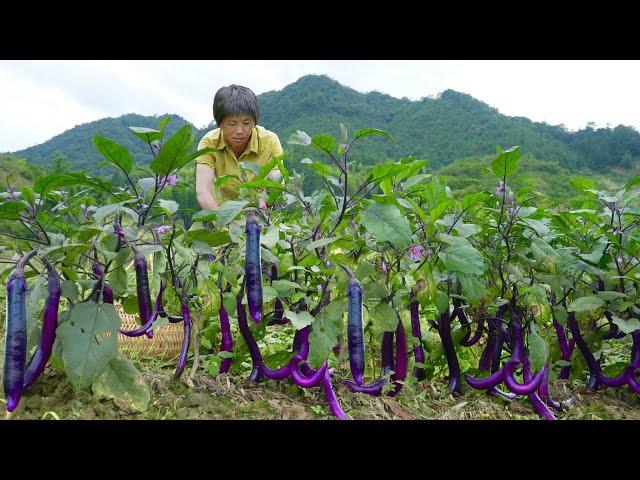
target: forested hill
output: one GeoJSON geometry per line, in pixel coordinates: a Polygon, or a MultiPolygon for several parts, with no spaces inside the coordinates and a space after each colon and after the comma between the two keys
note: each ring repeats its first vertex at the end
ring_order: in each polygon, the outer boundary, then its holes
{"type": "MultiPolygon", "coordinates": [[[[524,153],[532,153],[536,158],[556,162],[567,169],[586,168],[607,173],[614,167],[630,168],[640,161],[640,134],[631,127],[620,126],[610,129],[587,128],[576,132],[568,132],[563,127],[534,122],[522,117],[508,117],[486,104],[466,94],[447,89],[436,98],[424,98],[418,101],[399,99],[378,92],[360,93],[325,76],[307,75],[279,91],[266,92],[258,96],[262,113],[260,124],[278,133],[286,150],[286,141],[294,131],[302,130],[313,136],[322,133],[339,134],[339,123],[344,123],[350,132],[367,127],[384,129],[394,135],[397,141],[390,142],[382,138],[365,139],[352,151],[353,159],[366,164],[413,155],[422,159],[428,159],[432,168],[442,167],[459,158],[489,155],[495,152],[496,146],[507,147],[520,144],[524,153]]],[[[76,168],[88,168],[95,173],[101,157],[92,146],[91,137],[98,134],[114,139],[129,148],[135,158],[148,162],[149,149],[128,130],[129,126],[155,127],[160,118],[131,114],[116,118],[107,118],[77,126],[39,145],[12,154],[26,159],[30,162],[50,166],[57,152],[67,157],[76,168]]],[[[181,127],[187,120],[175,115],[168,128],[169,135],[181,127]]],[[[198,138],[209,128],[204,128],[196,132],[198,138]]]]}

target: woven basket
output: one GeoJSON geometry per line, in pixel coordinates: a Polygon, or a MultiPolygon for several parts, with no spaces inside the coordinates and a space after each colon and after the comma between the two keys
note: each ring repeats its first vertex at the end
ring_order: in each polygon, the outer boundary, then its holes
{"type": "MultiPolygon", "coordinates": [[[[184,331],[182,323],[167,323],[153,329],[153,337],[151,340],[145,335],[137,337],[129,337],[119,333],[118,336],[118,343],[120,351],[127,354],[134,352],[140,355],[151,356],[163,359],[173,358],[179,355],[181,349],[184,336],[184,331]]],[[[140,326],[138,315],[125,313],[122,305],[118,302],[114,302],[114,306],[122,321],[121,328],[127,330],[132,330],[140,326]]]]}

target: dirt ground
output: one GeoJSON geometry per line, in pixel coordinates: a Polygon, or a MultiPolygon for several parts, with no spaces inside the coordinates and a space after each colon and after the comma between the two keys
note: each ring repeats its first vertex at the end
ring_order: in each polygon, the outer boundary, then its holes
{"type": "MultiPolygon", "coordinates": [[[[96,398],[90,391],[76,391],[63,372],[48,366],[42,376],[24,395],[17,410],[11,415],[10,419],[92,419],[294,419],[299,420],[332,419],[321,388],[300,389],[289,381],[269,381],[256,385],[250,384],[243,378],[226,374],[215,377],[199,372],[190,380],[186,370],[181,381],[170,382],[172,368],[160,369],[142,362],[137,364],[150,388],[151,394],[148,410],[143,413],[129,411],[116,401],[96,398]]],[[[351,392],[334,380],[334,385],[343,409],[352,418],[358,420],[415,420],[426,419],[459,420],[463,419],[528,420],[539,419],[526,398],[510,401],[485,395],[468,387],[462,396],[455,398],[448,393],[446,380],[442,379],[432,382],[423,381],[418,384],[408,384],[396,398],[377,398],[351,392]]],[[[560,401],[575,395],[577,402],[565,411],[556,414],[558,419],[587,420],[610,419],[640,419],[640,397],[633,395],[626,389],[608,390],[592,393],[578,385],[567,385],[557,382],[551,386],[551,393],[560,401]]]]}

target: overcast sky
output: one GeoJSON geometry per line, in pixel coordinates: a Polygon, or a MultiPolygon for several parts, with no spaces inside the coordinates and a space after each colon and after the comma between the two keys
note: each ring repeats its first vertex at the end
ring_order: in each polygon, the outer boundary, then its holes
{"type": "Polygon", "coordinates": [[[522,116],[554,125],[563,124],[571,130],[583,129],[589,121],[600,127],[628,124],[640,131],[640,61],[458,61],[289,60],[285,61],[11,61],[0,60],[0,151],[14,151],[42,143],[76,125],[107,117],[115,117],[129,113],[148,115],[177,113],[201,129],[212,120],[211,103],[215,92],[219,87],[233,83],[245,85],[258,94],[272,90],[280,90],[305,74],[325,74],[343,84],[364,93],[375,90],[400,98],[407,97],[413,100],[435,95],[449,88],[469,94],[510,116],[522,116]]]}

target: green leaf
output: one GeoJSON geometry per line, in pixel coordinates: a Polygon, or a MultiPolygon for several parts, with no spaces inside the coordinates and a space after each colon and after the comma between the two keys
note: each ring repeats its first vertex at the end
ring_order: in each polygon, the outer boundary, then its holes
{"type": "Polygon", "coordinates": [[[574,189],[579,192],[590,189],[595,189],[596,185],[593,180],[581,177],[573,177],[569,182],[574,189]]]}
{"type": "Polygon", "coordinates": [[[19,214],[27,207],[23,202],[17,201],[8,201],[0,204],[0,219],[9,220],[17,220],[20,218],[19,214]]]}
{"type": "Polygon", "coordinates": [[[229,200],[222,204],[217,211],[217,219],[216,221],[219,226],[225,226],[235,219],[238,215],[244,208],[249,202],[244,200],[240,201],[229,200]]]}
{"type": "Polygon", "coordinates": [[[263,188],[272,188],[280,190],[284,190],[287,188],[281,184],[268,179],[259,179],[261,180],[256,180],[244,182],[238,185],[239,188],[254,188],[258,189],[263,188]]]}
{"type": "Polygon", "coordinates": [[[43,250],[43,255],[52,260],[56,260],[66,255],[67,260],[71,261],[75,258],[81,254],[91,250],[91,245],[87,244],[64,244],[64,245],[52,247],[49,247],[43,250]]]}
{"type": "Polygon", "coordinates": [[[443,313],[449,310],[450,300],[449,295],[439,290],[436,290],[436,296],[435,303],[437,308],[440,313],[443,313]]]}
{"type": "Polygon", "coordinates": [[[143,193],[143,196],[150,190],[154,188],[156,184],[156,182],[155,178],[151,177],[146,177],[138,180],[138,184],[141,188],[143,193]]]}
{"type": "Polygon", "coordinates": [[[264,286],[263,287],[263,303],[266,303],[271,301],[278,297],[278,291],[274,288],[270,286],[266,285],[264,286]]]}
{"type": "MultiPolygon", "coordinates": [[[[190,161],[192,157],[188,155],[194,141],[194,134],[190,125],[186,124],[181,128],[169,139],[165,142],[158,155],[151,163],[150,167],[153,172],[167,176],[172,172],[190,161]]],[[[196,156],[200,156],[202,151],[198,151],[196,156]]]]}
{"type": "Polygon", "coordinates": [[[167,212],[167,216],[171,216],[179,210],[179,204],[175,201],[173,200],[159,199],[159,207],[167,212]]]}
{"type": "Polygon", "coordinates": [[[311,144],[312,140],[305,132],[298,130],[293,134],[291,135],[287,143],[292,144],[307,146],[311,144]]]}
{"type": "Polygon", "coordinates": [[[354,136],[355,139],[363,138],[364,137],[374,135],[381,135],[385,136],[391,140],[395,142],[395,138],[392,135],[385,131],[378,129],[366,128],[368,129],[361,129],[357,131],[354,136]]]}
{"type": "Polygon", "coordinates": [[[485,192],[478,192],[476,193],[468,194],[463,197],[461,201],[461,205],[464,211],[474,205],[487,199],[490,195],[485,192]]]}
{"type": "Polygon", "coordinates": [[[105,303],[99,304],[92,302],[86,302],[75,305],[71,311],[70,320],[57,327],[56,334],[62,343],[63,359],[68,378],[76,388],[84,389],[89,387],[98,376],[104,372],[112,358],[118,353],[117,340],[117,335],[121,320],[113,305],[105,303]]]}
{"type": "Polygon", "coordinates": [[[96,134],[93,138],[93,143],[96,149],[106,158],[109,163],[127,174],[131,172],[134,163],[131,155],[125,147],[112,140],[96,134]]]}
{"type": "Polygon", "coordinates": [[[596,310],[604,305],[604,301],[596,296],[591,295],[589,296],[581,297],[571,303],[567,309],[568,312],[576,312],[596,310]]]}
{"type": "Polygon", "coordinates": [[[364,282],[369,276],[375,273],[376,269],[375,265],[365,260],[361,260],[355,273],[356,277],[364,282]]]}
{"type": "Polygon", "coordinates": [[[270,250],[273,250],[277,244],[279,240],[279,233],[280,231],[278,225],[272,224],[267,228],[266,232],[262,233],[260,237],[260,243],[270,250]]]}
{"type": "Polygon", "coordinates": [[[620,330],[624,333],[629,334],[637,330],[640,330],[640,321],[635,318],[630,318],[625,320],[616,316],[612,316],[612,320],[614,324],[618,326],[620,330]]]}
{"type": "Polygon", "coordinates": [[[444,251],[439,252],[439,256],[448,271],[479,275],[483,273],[485,268],[482,256],[476,249],[470,246],[460,244],[448,246],[444,251]]]}
{"type": "Polygon", "coordinates": [[[239,162],[238,164],[242,169],[247,170],[254,174],[257,177],[260,173],[260,165],[259,165],[255,162],[239,162]]]}
{"type": "Polygon", "coordinates": [[[377,299],[385,297],[389,295],[389,291],[383,283],[370,282],[370,283],[363,284],[363,292],[365,299],[369,300],[372,299],[377,299]]]}
{"type": "Polygon", "coordinates": [[[549,347],[546,341],[538,332],[535,324],[531,323],[531,329],[528,336],[529,358],[530,358],[532,371],[538,371],[543,368],[549,357],[549,347]]]}
{"type": "Polygon", "coordinates": [[[330,238],[320,239],[312,242],[307,245],[305,249],[306,251],[310,252],[314,252],[316,248],[322,248],[322,247],[332,243],[342,238],[343,237],[332,237],[330,238]]]}
{"type": "Polygon", "coordinates": [[[491,163],[493,174],[500,179],[506,179],[506,177],[512,174],[516,171],[520,158],[520,146],[514,146],[507,150],[501,152],[491,163]]]}
{"type": "Polygon", "coordinates": [[[297,289],[304,290],[304,287],[297,283],[287,280],[274,280],[272,283],[272,287],[276,289],[278,293],[278,296],[285,299],[292,289],[297,289]]]}
{"type": "Polygon", "coordinates": [[[309,312],[303,311],[298,313],[285,309],[284,312],[284,316],[291,321],[296,330],[300,330],[305,327],[312,324],[314,321],[314,319],[309,312]]]}
{"type": "Polygon", "coordinates": [[[61,295],[74,302],[79,298],[79,292],[77,286],[75,282],[71,280],[65,280],[60,284],[61,291],[61,295]]]}
{"type": "Polygon", "coordinates": [[[118,406],[126,411],[132,411],[143,412],[147,410],[150,399],[150,391],[141,374],[127,357],[120,353],[111,359],[105,371],[96,378],[92,385],[92,391],[94,395],[100,398],[104,398],[113,399],[118,406]]]}
{"type": "MultiPolygon", "coordinates": [[[[627,191],[635,186],[640,184],[640,175],[636,175],[633,179],[628,182],[624,187],[624,190],[627,191]]],[[[595,182],[591,187],[592,188],[596,188],[595,182]]]]}
{"type": "Polygon", "coordinates": [[[557,322],[561,325],[565,327],[569,326],[568,325],[568,318],[567,311],[564,307],[560,305],[561,306],[554,306],[553,309],[553,315],[557,322]]]}
{"type": "Polygon", "coordinates": [[[216,220],[218,214],[216,210],[206,209],[199,211],[192,216],[192,222],[201,222],[212,221],[216,220]]]}
{"type": "Polygon", "coordinates": [[[410,189],[413,186],[421,182],[426,179],[430,178],[433,174],[419,174],[410,177],[402,183],[406,189],[410,189]]]}
{"type": "Polygon", "coordinates": [[[161,139],[163,133],[158,130],[142,127],[129,127],[130,130],[139,138],[144,141],[148,143],[161,139]]]}
{"type": "Polygon", "coordinates": [[[347,307],[346,299],[343,298],[339,300],[334,300],[321,310],[315,319],[312,330],[309,336],[310,349],[309,354],[309,362],[312,368],[317,368],[328,358],[331,353],[332,347],[336,344],[338,335],[342,329],[343,323],[343,317],[347,307]]]}
{"type": "Polygon", "coordinates": [[[407,218],[403,216],[399,209],[395,205],[387,204],[373,203],[363,211],[361,222],[369,232],[373,234],[377,240],[381,242],[388,241],[393,245],[399,248],[407,248],[411,243],[412,237],[409,222],[407,218]]]}
{"type": "Polygon", "coordinates": [[[388,303],[380,303],[375,307],[371,313],[371,318],[380,329],[384,332],[393,332],[396,330],[399,320],[394,309],[388,303]]]}
{"type": "Polygon", "coordinates": [[[485,292],[485,285],[482,279],[470,275],[466,275],[462,273],[458,273],[458,278],[462,287],[462,293],[467,300],[471,303],[478,302],[485,292]]]}
{"type": "Polygon", "coordinates": [[[237,307],[236,303],[236,299],[234,294],[230,292],[223,293],[223,305],[225,309],[230,316],[235,316],[237,307]]]}
{"type": "Polygon", "coordinates": [[[336,148],[336,142],[335,137],[325,134],[314,136],[311,140],[311,144],[321,150],[330,152],[334,152],[336,148]]]}
{"type": "Polygon", "coordinates": [[[598,297],[599,297],[606,302],[610,302],[621,298],[628,298],[628,294],[612,291],[601,291],[597,292],[598,297]]]}

